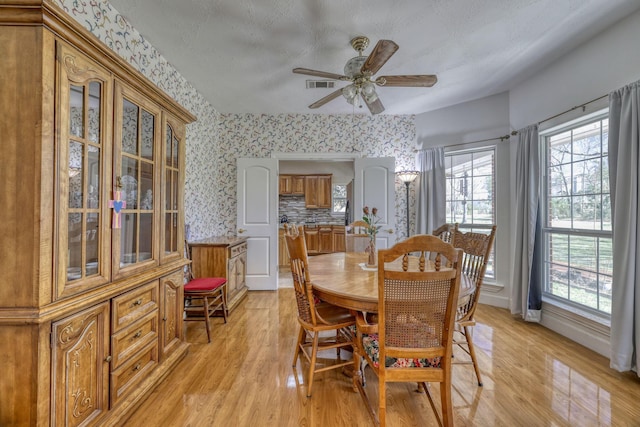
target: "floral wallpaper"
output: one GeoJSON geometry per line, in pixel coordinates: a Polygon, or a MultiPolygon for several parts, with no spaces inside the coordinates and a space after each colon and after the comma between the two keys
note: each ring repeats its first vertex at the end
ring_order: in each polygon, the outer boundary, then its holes
{"type": "MultiPolygon", "coordinates": [[[[186,177],[185,200],[186,221],[190,230],[190,238],[195,239],[215,235],[236,234],[236,157],[268,157],[273,152],[358,152],[367,157],[396,157],[396,169],[414,169],[415,122],[414,116],[368,115],[333,115],[301,114],[297,115],[219,114],[188,81],[141,36],[136,29],[105,0],[51,0],[88,29],[110,48],[196,116],[197,121],[187,126],[186,145],[186,177]]],[[[399,238],[404,236],[406,228],[406,205],[404,184],[396,182],[396,226],[399,238]]],[[[415,198],[412,192],[411,197],[412,212],[415,198]]]]}

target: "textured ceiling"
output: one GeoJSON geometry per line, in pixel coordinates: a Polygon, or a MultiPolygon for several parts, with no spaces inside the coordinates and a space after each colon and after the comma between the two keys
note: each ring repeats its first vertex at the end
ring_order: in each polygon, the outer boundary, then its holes
{"type": "MultiPolygon", "coordinates": [[[[433,88],[376,88],[386,109],[383,114],[417,114],[505,91],[612,24],[640,8],[639,0],[319,0],[110,0],[111,4],[221,113],[313,113],[328,114],[351,113],[353,109],[342,96],[313,111],[307,106],[336,89],[306,89],[305,80],[316,78],[291,73],[293,68],[300,67],[342,74],[346,60],[357,55],[348,42],[355,36],[366,35],[371,41],[366,56],[379,39],[392,39],[401,47],[376,75],[413,74],[437,74],[438,82],[433,88]]],[[[346,82],[336,82],[336,88],[346,86],[346,82]]],[[[359,112],[368,114],[366,106],[359,112]]]]}

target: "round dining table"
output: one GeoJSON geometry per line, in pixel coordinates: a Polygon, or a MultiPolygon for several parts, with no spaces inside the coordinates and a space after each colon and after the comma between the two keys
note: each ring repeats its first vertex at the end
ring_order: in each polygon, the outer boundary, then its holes
{"type": "MultiPolygon", "coordinates": [[[[308,258],[309,271],[315,295],[322,300],[338,306],[353,310],[371,313],[378,313],[378,296],[377,267],[370,268],[366,266],[368,254],[360,252],[338,252],[334,253],[312,256],[308,258]]],[[[461,285],[459,297],[459,305],[464,304],[475,290],[475,284],[464,274],[461,279],[461,285]]]]}

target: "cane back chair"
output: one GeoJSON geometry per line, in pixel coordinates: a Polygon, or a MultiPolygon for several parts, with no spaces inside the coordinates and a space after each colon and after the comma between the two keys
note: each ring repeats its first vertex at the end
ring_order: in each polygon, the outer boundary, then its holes
{"type": "Polygon", "coordinates": [[[427,235],[416,235],[378,253],[378,315],[377,324],[370,324],[362,313],[356,314],[356,351],[378,377],[379,398],[377,414],[367,395],[360,367],[360,358],[356,357],[356,375],[354,381],[375,423],[384,426],[386,422],[386,382],[416,382],[423,389],[440,425],[453,426],[453,410],[451,396],[452,337],[460,282],[462,252],[435,236],[427,235]],[[438,412],[426,382],[436,382],[440,384],[441,408],[438,412]]]}

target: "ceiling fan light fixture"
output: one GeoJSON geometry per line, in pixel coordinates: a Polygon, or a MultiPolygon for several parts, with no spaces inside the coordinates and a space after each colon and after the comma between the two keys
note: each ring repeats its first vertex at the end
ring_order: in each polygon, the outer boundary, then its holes
{"type": "Polygon", "coordinates": [[[350,78],[352,78],[360,74],[360,71],[367,58],[368,57],[362,56],[357,56],[348,60],[344,68],[344,74],[350,78]]]}

